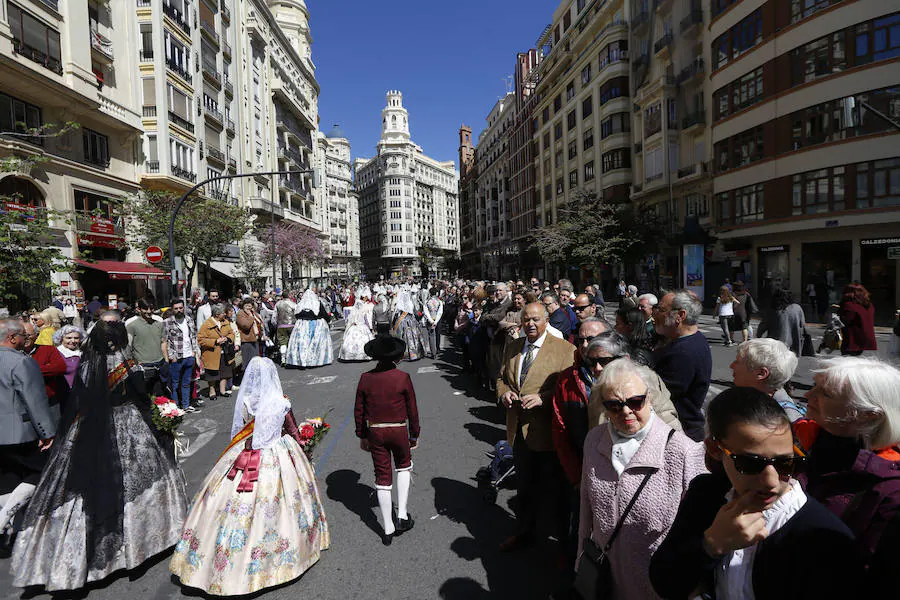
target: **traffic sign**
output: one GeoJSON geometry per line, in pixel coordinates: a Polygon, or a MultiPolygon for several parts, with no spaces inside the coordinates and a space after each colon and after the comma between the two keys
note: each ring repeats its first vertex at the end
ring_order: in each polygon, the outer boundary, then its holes
{"type": "Polygon", "coordinates": [[[153,264],[157,263],[161,261],[163,257],[163,252],[161,248],[157,246],[150,246],[145,250],[145,255],[148,261],[153,264]]]}

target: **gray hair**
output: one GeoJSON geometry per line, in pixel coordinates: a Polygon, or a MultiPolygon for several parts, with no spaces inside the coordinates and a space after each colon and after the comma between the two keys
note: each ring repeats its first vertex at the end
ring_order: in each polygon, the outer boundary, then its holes
{"type": "Polygon", "coordinates": [[[225,307],[221,304],[215,304],[211,306],[211,316],[217,317],[223,315],[225,312],[225,307]]]}
{"type": "Polygon", "coordinates": [[[20,318],[6,318],[4,319],[0,319],[0,341],[5,341],[8,336],[13,335],[24,335],[25,331],[25,324],[20,318]]]}
{"type": "Polygon", "coordinates": [[[74,325],[64,325],[53,334],[52,341],[55,346],[59,346],[62,342],[65,336],[72,333],[77,333],[83,341],[86,336],[85,332],[81,328],[74,325]]]}
{"type": "Polygon", "coordinates": [[[559,296],[555,293],[549,292],[545,293],[541,295],[541,300],[548,297],[552,299],[554,303],[559,304],[560,304],[559,296]]]}
{"type": "Polygon", "coordinates": [[[845,401],[848,409],[848,419],[858,422],[859,432],[866,449],[870,450],[895,446],[900,442],[900,370],[878,359],[844,356],[821,361],[813,373],[822,375],[822,385],[845,401]],[[877,418],[860,421],[859,416],[873,413],[877,418]]]}
{"type": "Polygon", "coordinates": [[[638,296],[638,301],[643,300],[647,300],[648,304],[652,307],[658,305],[658,300],[657,296],[651,293],[646,293],[638,296]]]}
{"type": "Polygon", "coordinates": [[[754,371],[764,367],[769,371],[769,375],[763,384],[770,392],[774,392],[783,387],[786,382],[793,376],[798,364],[798,357],[781,341],[771,338],[756,338],[740,344],[737,353],[738,359],[743,361],[749,370],[754,371]]]}
{"type": "Polygon", "coordinates": [[[591,396],[591,404],[597,398],[601,398],[605,392],[618,390],[627,380],[635,377],[641,380],[649,392],[653,385],[654,376],[652,371],[647,367],[640,365],[627,357],[622,357],[605,366],[593,386],[591,396]]]}
{"type": "Polygon", "coordinates": [[[637,286],[636,286],[632,284],[627,286],[627,290],[632,296],[636,294],[638,290],[637,286]]]}
{"type": "Polygon", "coordinates": [[[696,325],[702,312],[702,304],[697,296],[689,290],[682,289],[673,292],[672,305],[672,311],[685,311],[684,323],[687,325],[696,325]]]}
{"type": "Polygon", "coordinates": [[[608,328],[606,329],[612,330],[614,326],[608,321],[603,317],[598,316],[594,315],[596,316],[586,317],[578,326],[579,331],[584,324],[590,323],[594,323],[598,322],[603,324],[608,328]]]}
{"type": "Polygon", "coordinates": [[[613,330],[608,330],[593,338],[589,344],[585,352],[588,356],[594,350],[601,350],[615,357],[624,357],[629,355],[629,345],[627,339],[621,334],[613,330]]]}
{"type": "Polygon", "coordinates": [[[561,290],[566,289],[572,291],[574,287],[571,280],[563,278],[558,281],[558,284],[561,290]]]}

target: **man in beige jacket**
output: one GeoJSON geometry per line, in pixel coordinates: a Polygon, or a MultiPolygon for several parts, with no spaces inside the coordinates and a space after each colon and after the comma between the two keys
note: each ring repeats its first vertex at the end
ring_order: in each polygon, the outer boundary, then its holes
{"type": "MultiPolygon", "coordinates": [[[[510,341],[506,347],[497,384],[498,401],[507,409],[507,440],[513,446],[516,468],[518,495],[517,526],[515,533],[501,544],[501,551],[510,551],[530,542],[535,530],[541,494],[560,495],[563,474],[553,446],[551,427],[552,399],[559,373],[571,365],[574,347],[566,341],[547,334],[548,312],[541,303],[530,303],[523,308],[522,327],[525,337],[510,341]]],[[[554,506],[558,509],[565,506],[565,498],[556,497],[554,506]]],[[[565,533],[565,523],[556,523],[560,533],[565,533]]],[[[557,509],[554,514],[563,512],[557,509]]]]}

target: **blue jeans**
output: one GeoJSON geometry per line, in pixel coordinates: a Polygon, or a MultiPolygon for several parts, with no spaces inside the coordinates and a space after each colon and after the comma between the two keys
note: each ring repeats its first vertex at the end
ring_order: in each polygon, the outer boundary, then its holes
{"type": "Polygon", "coordinates": [[[190,405],[192,376],[195,363],[195,358],[192,356],[174,361],[169,364],[169,375],[171,391],[173,398],[177,403],[180,408],[185,409],[190,405]]]}

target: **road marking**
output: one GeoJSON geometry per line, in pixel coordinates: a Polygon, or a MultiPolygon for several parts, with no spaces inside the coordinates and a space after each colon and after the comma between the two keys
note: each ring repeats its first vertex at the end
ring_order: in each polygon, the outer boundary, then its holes
{"type": "Polygon", "coordinates": [[[320,377],[315,377],[308,381],[306,385],[313,385],[326,383],[330,383],[336,380],[337,376],[318,376],[320,377]]]}
{"type": "Polygon", "coordinates": [[[208,418],[199,418],[196,422],[192,423],[190,428],[196,430],[199,434],[195,440],[191,441],[189,436],[185,435],[189,442],[188,449],[179,455],[179,463],[183,463],[186,459],[195,454],[212,440],[218,432],[218,424],[215,420],[208,418]]]}
{"type": "Polygon", "coordinates": [[[439,371],[438,367],[434,366],[428,366],[426,367],[422,367],[418,368],[417,373],[419,373],[417,374],[438,372],[439,371]]]}

